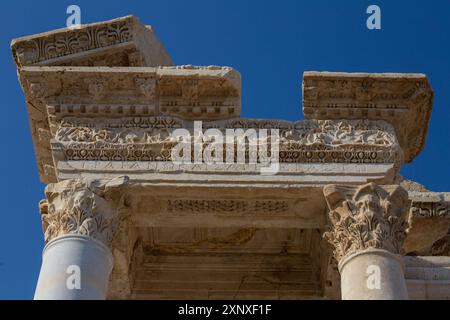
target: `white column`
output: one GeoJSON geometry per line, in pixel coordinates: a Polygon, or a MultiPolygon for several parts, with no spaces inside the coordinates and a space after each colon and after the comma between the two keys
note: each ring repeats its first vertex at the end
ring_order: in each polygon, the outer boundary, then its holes
{"type": "Polygon", "coordinates": [[[109,278],[113,265],[113,258],[110,249],[102,243],[88,236],[78,235],[67,235],[58,237],[50,241],[45,247],[43,253],[43,260],[34,299],[37,300],[82,300],[86,299],[91,300],[101,300],[106,298],[107,287],[109,278]]]}
{"type": "Polygon", "coordinates": [[[333,248],[333,254],[338,263],[341,279],[341,295],[343,300],[403,300],[408,298],[403,262],[401,254],[407,226],[407,214],[409,207],[408,192],[399,186],[380,186],[371,183],[358,187],[329,185],[324,188],[324,193],[329,209],[329,231],[325,233],[325,237],[333,248]]]}
{"type": "Polygon", "coordinates": [[[43,253],[42,264],[34,299],[106,299],[109,277],[113,268],[113,257],[111,251],[111,244],[122,218],[119,212],[122,207],[124,197],[120,188],[126,184],[127,179],[120,178],[103,183],[97,180],[68,180],[48,185],[46,189],[46,199],[40,203],[40,207],[46,243],[43,253]]]}
{"type": "Polygon", "coordinates": [[[401,256],[393,254],[385,250],[373,249],[368,249],[348,256],[339,263],[339,269],[341,276],[341,294],[343,300],[404,300],[408,299],[407,289],[404,274],[404,265],[401,256]]]}

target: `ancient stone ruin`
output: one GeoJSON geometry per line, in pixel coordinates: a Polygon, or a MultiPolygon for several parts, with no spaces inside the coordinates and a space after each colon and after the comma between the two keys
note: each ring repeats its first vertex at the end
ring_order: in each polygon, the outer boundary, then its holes
{"type": "MultiPolygon", "coordinates": [[[[140,23],[134,16],[74,28],[62,29],[13,40],[11,47],[24,93],[41,181],[47,184],[44,200],[39,204],[46,244],[35,299],[237,299],[450,299],[450,193],[432,193],[419,184],[402,178],[398,172],[403,164],[413,161],[423,148],[433,101],[433,92],[425,74],[388,74],[304,72],[302,109],[306,119],[295,122],[241,118],[241,81],[239,72],[229,67],[209,66],[176,66],[151,28],[140,23]],[[195,127],[202,120],[202,128],[219,135],[238,130],[269,130],[271,142],[256,140],[244,144],[244,160],[253,155],[252,150],[265,149],[277,171],[265,174],[261,168],[268,166],[260,152],[254,162],[174,161],[174,149],[181,142],[175,131],[193,134],[186,142],[189,147],[196,144],[195,127]],[[82,276],[80,289],[67,286],[68,268],[78,268],[82,276]]],[[[238,156],[233,149],[229,160],[236,160],[238,156]]],[[[231,146],[240,144],[233,140],[231,146]]]]}

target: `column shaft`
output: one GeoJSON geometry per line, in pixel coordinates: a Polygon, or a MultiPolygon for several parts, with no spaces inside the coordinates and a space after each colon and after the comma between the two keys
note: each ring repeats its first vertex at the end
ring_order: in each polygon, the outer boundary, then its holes
{"type": "Polygon", "coordinates": [[[113,266],[113,258],[109,249],[102,243],[94,239],[87,236],[77,235],[69,235],[56,238],[49,242],[44,249],[43,258],[40,274],[34,298],[36,300],[81,300],[86,299],[98,300],[105,299],[106,295],[109,277],[113,266]]]}
{"type": "Polygon", "coordinates": [[[339,264],[339,268],[341,276],[341,292],[343,300],[403,300],[408,299],[408,297],[404,275],[404,267],[399,256],[392,254],[384,250],[370,249],[349,256],[339,264]]]}

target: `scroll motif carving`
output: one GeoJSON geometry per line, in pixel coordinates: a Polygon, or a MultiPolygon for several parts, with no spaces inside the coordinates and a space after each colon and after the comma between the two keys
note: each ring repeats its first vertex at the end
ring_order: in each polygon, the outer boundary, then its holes
{"type": "Polygon", "coordinates": [[[48,36],[29,40],[21,43],[17,46],[13,45],[13,52],[17,65],[27,65],[37,63],[42,61],[56,58],[67,55],[109,46],[131,41],[133,36],[131,29],[133,20],[129,19],[123,19],[107,24],[103,24],[93,25],[88,28],[79,30],[75,29],[70,31],[48,35],[48,36]]]}
{"type": "Polygon", "coordinates": [[[407,214],[409,205],[408,194],[406,190],[399,186],[380,186],[371,183],[358,187],[329,185],[324,188],[324,193],[330,211],[329,216],[330,223],[329,230],[324,235],[333,248],[335,258],[339,261],[351,254],[370,248],[383,249],[395,254],[401,254],[407,227],[407,214]]]}
{"type": "MultiPolygon", "coordinates": [[[[249,128],[275,128],[280,130],[280,148],[279,154],[280,162],[306,163],[323,162],[350,163],[394,163],[401,159],[401,151],[399,147],[392,127],[383,121],[345,120],[338,121],[318,120],[309,120],[292,123],[280,121],[264,121],[241,119],[237,120],[205,122],[205,128],[217,128],[225,134],[226,129],[249,128]]],[[[53,145],[54,150],[63,150],[65,160],[102,160],[169,161],[172,148],[178,140],[170,135],[175,128],[183,127],[192,129],[192,122],[186,122],[168,117],[136,117],[117,120],[102,124],[89,119],[76,119],[68,118],[62,121],[54,140],[53,145]]]]}
{"type": "Polygon", "coordinates": [[[118,178],[102,184],[99,180],[66,180],[61,182],[47,185],[46,194],[47,199],[41,201],[40,205],[45,241],[48,242],[56,237],[69,234],[77,234],[90,236],[102,242],[107,245],[110,245],[119,227],[125,216],[123,211],[127,205],[126,197],[121,193],[121,189],[127,182],[127,178],[118,178]]]}

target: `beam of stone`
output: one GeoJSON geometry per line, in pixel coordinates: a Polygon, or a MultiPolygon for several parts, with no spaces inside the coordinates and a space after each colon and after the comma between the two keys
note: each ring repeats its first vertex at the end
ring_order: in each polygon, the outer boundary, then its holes
{"type": "Polygon", "coordinates": [[[56,182],[55,167],[50,150],[50,141],[55,135],[60,123],[66,117],[94,118],[96,121],[112,119],[111,125],[120,117],[126,117],[130,120],[162,115],[169,116],[177,116],[183,119],[226,119],[239,116],[241,103],[240,94],[241,90],[239,73],[228,67],[194,67],[190,66],[178,67],[138,68],[72,67],[44,67],[26,66],[21,69],[20,80],[25,93],[38,165],[42,181],[47,182],[56,182]]]}
{"type": "Polygon", "coordinates": [[[380,74],[358,73],[312,72],[305,72],[303,79],[303,110],[306,119],[382,119],[392,124],[395,128],[397,137],[404,152],[406,162],[411,162],[420,152],[423,148],[424,144],[433,102],[433,92],[426,76],[422,74],[402,74],[390,73],[380,74]]]}
{"type": "Polygon", "coordinates": [[[132,66],[165,66],[172,65],[172,60],[150,26],[144,26],[136,17],[127,16],[107,21],[84,25],[72,29],[66,28],[14,39],[11,44],[12,53],[16,64],[19,68],[30,65],[43,66],[132,66]]]}
{"type": "Polygon", "coordinates": [[[334,250],[334,256],[338,262],[339,270],[341,274],[341,290],[343,299],[408,299],[401,258],[403,242],[406,236],[407,222],[407,210],[409,203],[407,191],[399,186],[380,186],[370,183],[359,187],[331,185],[324,187],[324,193],[329,209],[329,231],[324,235],[334,250]]]}

